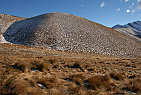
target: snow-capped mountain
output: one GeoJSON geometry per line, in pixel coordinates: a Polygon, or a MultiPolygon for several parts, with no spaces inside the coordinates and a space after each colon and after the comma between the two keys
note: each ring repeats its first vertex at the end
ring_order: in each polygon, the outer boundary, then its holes
{"type": "Polygon", "coordinates": [[[133,39],[111,28],[106,27],[102,25],[88,20],[81,17],[75,16],[70,14],[62,13],[54,12],[56,13],[49,13],[34,17],[20,21],[16,22],[9,27],[4,34],[3,34],[6,40],[12,43],[26,45],[38,47],[45,47],[43,48],[50,47],[59,50],[64,50],[76,52],[91,53],[96,53],[106,55],[110,55],[128,57],[134,57],[141,56],[140,49],[141,51],[141,44],[140,42],[133,39]]]}
{"type": "Polygon", "coordinates": [[[137,40],[141,41],[141,21],[134,21],[136,22],[129,23],[125,25],[116,25],[111,28],[118,30],[116,31],[118,31],[127,35],[137,40]]]}

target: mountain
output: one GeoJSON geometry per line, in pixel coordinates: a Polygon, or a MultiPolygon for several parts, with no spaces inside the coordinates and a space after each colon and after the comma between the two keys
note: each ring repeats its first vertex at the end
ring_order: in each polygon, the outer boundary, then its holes
{"type": "Polygon", "coordinates": [[[106,27],[102,25],[88,20],[81,17],[75,16],[70,14],[55,12],[53,13],[49,13],[34,17],[20,21],[16,22],[9,27],[4,34],[3,34],[6,40],[12,43],[17,44],[32,46],[38,47],[42,47],[47,48],[47,47],[52,48],[59,50],[65,50],[74,52],[91,53],[96,53],[105,55],[109,55],[127,57],[137,57],[141,56],[140,49],[141,51],[141,43],[111,28],[106,27]]]}
{"type": "Polygon", "coordinates": [[[17,21],[19,21],[27,18],[18,17],[10,15],[0,13],[0,43],[5,43],[6,41],[4,39],[2,34],[4,33],[11,24],[17,21]]]}
{"type": "Polygon", "coordinates": [[[125,25],[116,25],[111,28],[118,30],[116,31],[118,31],[127,35],[130,37],[131,37],[139,41],[141,41],[141,21],[134,21],[136,22],[129,23],[125,25]]]}

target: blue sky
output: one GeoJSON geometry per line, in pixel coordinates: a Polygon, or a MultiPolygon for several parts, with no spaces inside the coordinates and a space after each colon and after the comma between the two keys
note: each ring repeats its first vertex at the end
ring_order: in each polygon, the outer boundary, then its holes
{"type": "Polygon", "coordinates": [[[135,21],[140,20],[141,20],[141,0],[0,0],[0,13],[1,13],[18,16],[21,17],[31,17],[39,15],[46,13],[56,12],[60,12],[72,14],[78,16],[83,17],[89,20],[99,23],[108,27],[111,27],[117,24],[124,24],[135,21]]]}

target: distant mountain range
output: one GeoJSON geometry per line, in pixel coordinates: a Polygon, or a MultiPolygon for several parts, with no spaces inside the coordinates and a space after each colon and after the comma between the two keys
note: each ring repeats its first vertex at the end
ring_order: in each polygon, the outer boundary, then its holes
{"type": "Polygon", "coordinates": [[[94,53],[106,55],[120,56],[123,57],[136,57],[141,56],[140,49],[141,51],[141,44],[140,42],[129,37],[111,28],[106,27],[102,25],[88,20],[81,17],[76,16],[69,14],[56,12],[54,13],[49,13],[34,17],[16,22],[11,25],[8,28],[3,34],[4,38],[9,42],[16,44],[26,45],[31,46],[49,48],[53,48],[59,50],[65,50],[75,52],[90,53],[94,53]]]}
{"type": "Polygon", "coordinates": [[[136,22],[129,23],[125,25],[116,25],[111,28],[118,30],[116,31],[118,31],[127,35],[130,37],[131,37],[137,40],[141,41],[141,21],[134,21],[136,22]]]}

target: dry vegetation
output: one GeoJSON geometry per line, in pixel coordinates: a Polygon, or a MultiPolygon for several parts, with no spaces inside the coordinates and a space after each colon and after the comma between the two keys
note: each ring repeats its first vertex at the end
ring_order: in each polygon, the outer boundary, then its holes
{"type": "Polygon", "coordinates": [[[141,58],[120,58],[109,56],[101,56],[99,55],[71,53],[66,51],[58,51],[46,49],[38,48],[9,44],[0,44],[0,94],[3,95],[26,95],[24,94],[31,95],[127,95],[134,94],[141,95],[141,58]]]}

